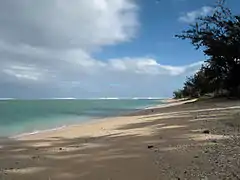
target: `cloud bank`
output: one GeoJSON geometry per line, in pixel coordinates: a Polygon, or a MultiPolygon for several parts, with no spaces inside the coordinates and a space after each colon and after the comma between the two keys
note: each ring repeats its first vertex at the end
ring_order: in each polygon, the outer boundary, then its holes
{"type": "Polygon", "coordinates": [[[27,0],[16,1],[14,0],[0,1],[0,93],[0,97],[29,98],[52,97],[91,97],[114,96],[126,97],[145,96],[168,96],[173,88],[178,87],[180,82],[174,82],[195,71],[199,68],[202,62],[184,66],[173,66],[160,64],[157,60],[146,57],[116,57],[115,59],[103,60],[93,58],[92,54],[96,51],[106,46],[116,45],[125,42],[130,41],[135,37],[140,26],[138,20],[138,6],[131,0],[90,0],[86,1],[78,0],[43,0],[39,1],[27,0]]]}

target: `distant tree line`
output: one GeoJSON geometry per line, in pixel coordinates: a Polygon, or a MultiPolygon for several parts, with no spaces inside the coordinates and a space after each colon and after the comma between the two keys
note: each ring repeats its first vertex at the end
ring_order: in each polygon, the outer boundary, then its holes
{"type": "Polygon", "coordinates": [[[195,97],[199,97],[204,95],[209,94],[217,96],[227,96],[240,97],[240,15],[233,15],[229,8],[224,6],[224,0],[220,0],[214,8],[214,14],[203,17],[198,17],[196,24],[190,26],[189,30],[183,31],[181,35],[177,35],[175,36],[181,39],[189,39],[193,45],[197,49],[201,49],[208,58],[202,66],[201,69],[192,76],[187,78],[186,82],[184,84],[183,88],[176,91],[173,94],[175,98],[195,97]]]}

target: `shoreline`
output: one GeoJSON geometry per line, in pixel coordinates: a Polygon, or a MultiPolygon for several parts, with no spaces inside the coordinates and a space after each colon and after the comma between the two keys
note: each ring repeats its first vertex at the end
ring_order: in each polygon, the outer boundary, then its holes
{"type": "MultiPolygon", "coordinates": [[[[32,132],[28,132],[15,135],[7,137],[7,138],[12,139],[13,139],[17,140],[22,138],[36,135],[40,135],[41,134],[54,132],[62,130],[66,128],[69,128],[79,126],[90,123],[97,122],[99,121],[97,120],[102,120],[108,118],[109,118],[111,117],[108,117],[104,118],[93,118],[87,119],[87,121],[80,122],[75,124],[63,125],[55,128],[51,128],[42,130],[36,130],[32,132]]],[[[116,117],[114,116],[112,117],[111,118],[112,118],[116,117]]]]}
{"type": "Polygon", "coordinates": [[[130,113],[125,114],[118,116],[105,117],[101,118],[102,117],[96,118],[92,118],[87,120],[80,123],[68,125],[64,125],[59,127],[43,130],[37,130],[33,132],[25,133],[20,134],[8,137],[11,139],[20,140],[24,140],[31,139],[31,137],[35,138],[36,136],[39,140],[39,137],[47,135],[47,136],[57,133],[61,131],[68,131],[72,129],[73,128],[80,128],[85,126],[101,124],[102,123],[106,123],[111,121],[115,121],[117,119],[124,117],[141,116],[141,112],[144,112],[150,110],[151,110],[152,113],[152,110],[164,108],[168,107],[172,107],[181,105],[187,103],[195,102],[198,99],[185,100],[165,99],[167,100],[163,100],[163,104],[156,105],[143,108],[140,110],[134,111],[130,113]]]}
{"type": "MultiPolygon", "coordinates": [[[[36,134],[50,131],[54,131],[66,127],[85,123],[86,122],[97,121],[98,119],[128,115],[129,114],[146,108],[155,104],[161,104],[162,99],[156,99],[152,100],[144,99],[138,99],[141,101],[134,101],[131,99],[127,99],[122,102],[118,102],[114,100],[112,105],[111,99],[108,99],[102,103],[102,100],[96,103],[90,99],[86,99],[87,103],[80,101],[66,101],[67,103],[63,101],[59,105],[58,109],[54,107],[50,107],[46,106],[42,107],[42,103],[39,104],[39,100],[16,100],[14,98],[13,108],[16,109],[15,115],[11,110],[12,102],[7,101],[7,98],[5,104],[0,104],[4,106],[3,109],[7,109],[3,115],[1,123],[6,120],[10,122],[5,126],[4,122],[0,129],[0,138],[14,138],[36,134]],[[27,111],[19,117],[18,112],[22,111],[27,111]],[[24,105],[18,103],[21,101],[26,104],[27,102],[27,106],[25,109],[24,105]],[[28,107],[28,104],[33,102],[33,107],[28,107]],[[82,105],[85,110],[82,111],[82,105]],[[37,108],[41,108],[39,112],[37,108]],[[64,104],[66,104],[67,104],[66,108],[64,104]],[[31,121],[33,118],[34,122],[31,121]],[[68,102],[70,104],[68,107],[68,102]]],[[[55,99],[54,102],[50,102],[56,104],[55,99]]],[[[48,105],[49,103],[45,104],[48,105]]]]}
{"type": "MultiPolygon", "coordinates": [[[[147,106],[139,108],[139,110],[132,110],[132,112],[129,112],[125,114],[108,116],[104,117],[97,117],[85,118],[87,119],[82,122],[79,122],[71,124],[65,124],[57,126],[56,127],[39,130],[37,129],[33,131],[29,132],[25,132],[21,133],[15,135],[3,136],[5,138],[14,139],[18,140],[17,139],[40,134],[46,133],[53,132],[67,128],[69,128],[86,124],[96,122],[96,123],[102,120],[111,119],[118,117],[121,117],[130,115],[133,113],[140,112],[138,111],[143,111],[150,108],[154,108],[156,106],[160,106],[160,105],[156,105],[154,106],[147,106]]],[[[170,99],[158,99],[164,104],[161,105],[166,105],[168,103],[172,104],[170,103],[174,102],[170,99]],[[167,101],[169,100],[169,102],[167,101]]],[[[1,135],[0,137],[1,139],[1,135]]]]}
{"type": "Polygon", "coordinates": [[[146,109],[132,115],[117,117],[105,118],[69,127],[65,127],[56,131],[46,132],[22,137],[15,139],[2,139],[0,146],[0,179],[37,180],[48,179],[67,180],[94,180],[98,179],[102,180],[109,179],[119,180],[132,178],[130,180],[163,179],[186,179],[193,180],[197,177],[204,179],[234,179],[234,174],[240,174],[238,160],[240,155],[239,142],[240,125],[239,121],[240,113],[240,101],[223,100],[194,101],[183,102],[163,107],[158,106],[154,109],[146,109]],[[233,164],[236,169],[232,168],[233,164]]]}

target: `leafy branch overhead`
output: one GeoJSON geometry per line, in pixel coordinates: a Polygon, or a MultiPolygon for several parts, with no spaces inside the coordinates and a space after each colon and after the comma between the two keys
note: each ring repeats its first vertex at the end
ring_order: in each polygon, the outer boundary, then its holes
{"type": "Polygon", "coordinates": [[[184,31],[180,35],[176,35],[177,38],[184,39],[189,39],[193,45],[197,49],[202,49],[204,53],[208,58],[205,63],[199,71],[193,76],[187,79],[182,90],[181,89],[183,96],[200,96],[209,93],[219,94],[220,92],[224,92],[232,96],[240,96],[240,15],[233,15],[230,9],[224,6],[225,1],[221,0],[217,4],[214,8],[214,12],[210,15],[203,17],[199,17],[196,23],[191,25],[188,30],[184,31]]]}

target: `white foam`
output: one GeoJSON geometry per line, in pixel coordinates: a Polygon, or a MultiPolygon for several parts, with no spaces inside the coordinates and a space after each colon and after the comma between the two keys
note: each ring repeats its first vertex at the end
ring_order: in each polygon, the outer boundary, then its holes
{"type": "Polygon", "coordinates": [[[165,98],[157,97],[134,97],[130,99],[137,100],[160,100],[165,98]]]}
{"type": "Polygon", "coordinates": [[[14,98],[0,98],[0,100],[14,100],[14,98]]]}
{"type": "Polygon", "coordinates": [[[65,128],[69,126],[64,125],[62,126],[50,129],[42,130],[34,130],[33,132],[25,133],[24,133],[10,137],[11,138],[15,139],[27,136],[31,136],[32,135],[44,133],[54,131],[60,130],[65,128]]]}
{"type": "Polygon", "coordinates": [[[97,99],[101,100],[119,100],[121,98],[115,97],[104,97],[100,98],[97,99]]]}
{"type": "Polygon", "coordinates": [[[53,100],[75,100],[77,98],[71,97],[66,97],[62,98],[48,98],[44,99],[46,98],[40,98],[43,100],[50,100],[48,99],[53,100]]]}

